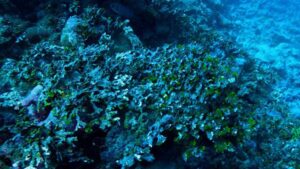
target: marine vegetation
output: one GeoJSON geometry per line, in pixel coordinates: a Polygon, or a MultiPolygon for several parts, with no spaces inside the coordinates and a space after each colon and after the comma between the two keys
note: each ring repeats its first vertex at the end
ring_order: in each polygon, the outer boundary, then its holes
{"type": "MultiPolygon", "coordinates": [[[[270,125],[276,127],[286,124],[278,120],[277,116],[285,116],[286,109],[274,87],[279,78],[275,71],[267,64],[251,57],[235,46],[234,42],[223,37],[205,26],[211,22],[202,19],[207,16],[203,10],[203,15],[195,16],[192,8],[174,10],[176,6],[180,6],[177,1],[158,1],[154,0],[136,4],[131,1],[126,3],[117,1],[112,3],[108,2],[79,1],[59,3],[50,1],[39,3],[39,7],[45,10],[35,19],[10,15],[1,16],[0,44],[6,57],[1,58],[0,82],[0,164],[1,168],[27,169],[62,168],[190,168],[240,168],[251,163],[252,167],[273,166],[265,161],[258,161],[273,157],[267,155],[268,151],[274,148],[264,144],[271,140],[270,125]],[[18,22],[20,32],[9,31],[18,22]],[[56,17],[51,13],[58,12],[56,17]]],[[[280,138],[294,141],[299,140],[299,128],[294,127],[290,132],[282,128],[278,130],[280,138]]],[[[288,165],[296,168],[299,152],[295,152],[288,165]]],[[[209,3],[204,9],[217,8],[219,4],[209,3]]]]}

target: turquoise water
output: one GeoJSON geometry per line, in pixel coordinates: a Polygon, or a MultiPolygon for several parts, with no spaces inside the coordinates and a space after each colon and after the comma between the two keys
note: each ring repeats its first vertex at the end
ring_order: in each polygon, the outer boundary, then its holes
{"type": "Polygon", "coordinates": [[[34,0],[26,2],[19,0],[0,0],[0,169],[172,169],[300,169],[300,2],[296,0],[124,0],[34,0]]]}
{"type": "Polygon", "coordinates": [[[283,77],[282,88],[285,92],[286,96],[292,107],[292,114],[299,118],[299,77],[298,79],[300,64],[299,65],[300,54],[299,45],[300,35],[299,29],[300,13],[299,11],[300,5],[299,1],[284,1],[276,0],[274,1],[243,1],[235,2],[227,6],[228,10],[224,11],[224,15],[229,19],[233,29],[229,28],[229,33],[235,37],[237,42],[253,56],[269,63],[281,72],[283,77]]]}

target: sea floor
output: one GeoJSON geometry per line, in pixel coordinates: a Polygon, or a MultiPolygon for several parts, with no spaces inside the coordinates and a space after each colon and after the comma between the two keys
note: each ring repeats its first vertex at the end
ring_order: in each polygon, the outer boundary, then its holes
{"type": "Polygon", "coordinates": [[[300,1],[296,0],[241,0],[237,2],[233,2],[232,1],[225,4],[226,8],[222,14],[225,18],[229,20],[229,27],[223,31],[235,38],[235,39],[242,47],[245,50],[252,56],[269,63],[277,69],[283,80],[279,84],[278,90],[282,90],[285,94],[284,99],[291,105],[291,111],[290,115],[300,117],[300,35],[300,1]]]}

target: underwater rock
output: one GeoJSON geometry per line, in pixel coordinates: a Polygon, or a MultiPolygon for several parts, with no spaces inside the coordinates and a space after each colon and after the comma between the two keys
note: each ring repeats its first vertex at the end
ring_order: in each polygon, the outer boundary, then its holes
{"type": "Polygon", "coordinates": [[[81,25],[83,21],[79,18],[76,16],[71,16],[67,21],[62,31],[60,39],[61,44],[65,46],[75,47],[82,43],[82,40],[80,36],[76,31],[80,25],[81,25]]]}

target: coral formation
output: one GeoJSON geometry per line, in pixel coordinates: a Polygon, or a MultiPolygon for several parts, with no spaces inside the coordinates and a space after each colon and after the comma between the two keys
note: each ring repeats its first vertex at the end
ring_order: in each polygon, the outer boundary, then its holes
{"type": "MultiPolygon", "coordinates": [[[[124,1],[61,1],[36,2],[36,6],[31,8],[34,12],[24,11],[27,16],[5,16],[15,22],[6,22],[0,16],[0,44],[5,56],[1,59],[0,82],[0,167],[36,169],[45,168],[146,168],[251,168],[271,167],[298,167],[299,154],[297,121],[291,120],[281,121],[279,117],[286,117],[286,107],[279,94],[274,88],[279,78],[270,65],[253,58],[242,50],[238,49],[234,42],[217,33],[213,28],[228,25],[221,13],[222,3],[218,1],[186,1],[172,0],[164,1],[156,0],[136,2],[132,0],[124,1]],[[281,152],[296,152],[275,164],[267,164],[281,156],[281,152]],[[10,27],[17,23],[22,23],[19,32],[12,32],[10,27]],[[13,47],[3,48],[13,44],[19,49],[15,53],[13,47]],[[292,131],[286,129],[291,125],[295,125],[292,131]],[[281,148],[285,143],[290,143],[285,147],[281,148]],[[290,147],[292,141],[296,145],[290,147]],[[41,13],[34,14],[35,10],[41,13]]],[[[15,0],[5,10],[20,7],[20,2],[15,0]]]]}

